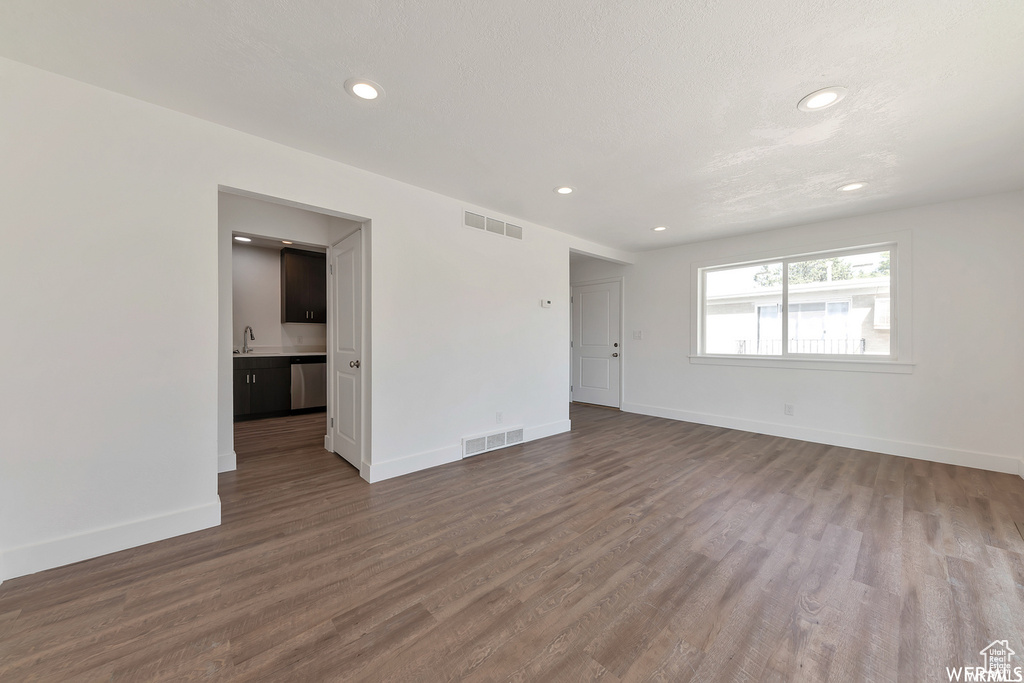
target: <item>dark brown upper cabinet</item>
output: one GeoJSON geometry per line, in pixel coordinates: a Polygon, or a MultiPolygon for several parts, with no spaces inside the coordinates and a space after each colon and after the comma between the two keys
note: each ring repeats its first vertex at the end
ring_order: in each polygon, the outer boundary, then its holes
{"type": "Polygon", "coordinates": [[[325,254],[294,249],[286,248],[281,250],[281,275],[282,323],[326,323],[326,258],[325,254]]]}

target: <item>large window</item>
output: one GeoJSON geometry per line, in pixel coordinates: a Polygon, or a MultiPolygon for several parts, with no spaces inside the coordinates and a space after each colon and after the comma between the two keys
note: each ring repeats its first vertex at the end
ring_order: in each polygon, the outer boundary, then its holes
{"type": "Polygon", "coordinates": [[[797,358],[856,358],[893,359],[897,355],[894,344],[896,316],[893,311],[895,244],[802,255],[751,263],[724,265],[700,269],[700,355],[797,358]]]}

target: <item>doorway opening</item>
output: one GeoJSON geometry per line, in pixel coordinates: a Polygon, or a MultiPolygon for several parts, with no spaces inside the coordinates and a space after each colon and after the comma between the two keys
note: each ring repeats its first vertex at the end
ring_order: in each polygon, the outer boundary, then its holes
{"type": "Polygon", "coordinates": [[[621,405],[622,371],[624,350],[622,322],[623,282],[622,265],[570,251],[571,353],[570,402],[619,409],[621,405]]]}
{"type": "Polygon", "coordinates": [[[236,470],[235,425],[242,425],[248,435],[258,421],[258,432],[314,441],[359,469],[367,458],[363,424],[368,419],[369,353],[365,275],[368,270],[369,220],[341,213],[223,187],[219,191],[219,287],[218,472],[236,470]],[[345,391],[336,380],[338,339],[364,356],[345,358],[345,375],[358,373],[354,391],[345,391]],[[342,261],[359,265],[340,274],[336,251],[344,244],[349,246],[342,261]],[[338,439],[339,428],[348,440],[338,439]]]}

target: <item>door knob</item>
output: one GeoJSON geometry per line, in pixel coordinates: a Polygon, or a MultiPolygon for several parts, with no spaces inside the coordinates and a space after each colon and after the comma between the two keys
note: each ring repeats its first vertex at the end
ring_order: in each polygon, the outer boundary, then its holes
{"type": "Polygon", "coordinates": [[[358,360],[352,360],[354,361],[350,361],[349,366],[350,364],[350,368],[359,368],[360,366],[360,361],[358,360]]]}
{"type": "Polygon", "coordinates": [[[616,358],[620,355],[617,353],[618,352],[612,354],[613,359],[614,358],[616,358]]]}

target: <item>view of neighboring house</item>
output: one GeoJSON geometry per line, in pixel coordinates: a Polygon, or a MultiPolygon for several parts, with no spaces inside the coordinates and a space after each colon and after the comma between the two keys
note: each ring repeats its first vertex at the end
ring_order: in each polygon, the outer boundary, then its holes
{"type": "Polygon", "coordinates": [[[706,274],[705,286],[704,351],[708,354],[735,355],[782,355],[784,338],[787,354],[836,354],[888,356],[891,352],[890,339],[891,284],[888,251],[789,263],[787,331],[783,331],[783,301],[782,262],[709,270],[706,274]]]}

